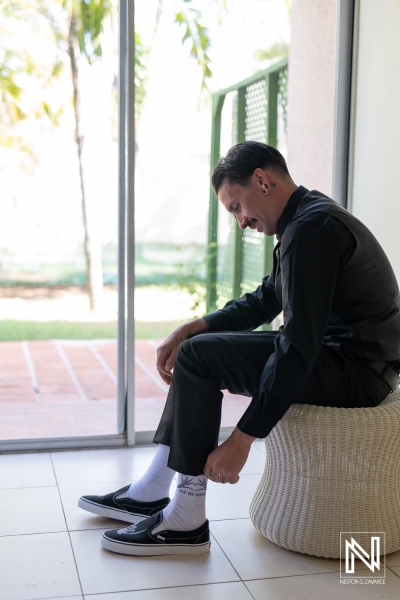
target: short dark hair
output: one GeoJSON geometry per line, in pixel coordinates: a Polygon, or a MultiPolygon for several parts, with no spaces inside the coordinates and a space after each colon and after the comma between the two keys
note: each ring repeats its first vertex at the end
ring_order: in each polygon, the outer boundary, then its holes
{"type": "Polygon", "coordinates": [[[285,160],[281,153],[274,147],[259,142],[251,141],[246,141],[233,146],[228,152],[226,156],[220,158],[213,171],[211,182],[216,195],[226,177],[230,185],[237,183],[245,187],[249,184],[250,177],[252,176],[256,168],[269,169],[274,171],[282,177],[287,178],[290,176],[285,160]]]}

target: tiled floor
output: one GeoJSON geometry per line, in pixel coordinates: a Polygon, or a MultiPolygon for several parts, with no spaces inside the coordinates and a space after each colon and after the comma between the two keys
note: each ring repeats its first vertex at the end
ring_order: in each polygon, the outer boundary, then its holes
{"type": "Polygon", "coordinates": [[[81,494],[109,492],[140,476],[154,455],[154,447],[51,453],[0,455],[0,599],[5,600],[31,600],[63,598],[69,600],[285,600],[292,598],[303,600],[348,600],[397,600],[400,596],[400,552],[387,556],[386,583],[377,589],[374,585],[344,585],[340,584],[339,561],[303,555],[285,550],[264,539],[253,528],[248,517],[248,506],[264,465],[264,445],[256,441],[237,485],[226,486],[210,483],[207,495],[207,512],[211,522],[212,544],[210,554],[190,557],[130,557],[109,552],[100,548],[101,530],[118,527],[120,523],[91,515],[77,508],[76,501],[81,494]]]}
{"type": "MultiPolygon", "coordinates": [[[[117,425],[117,344],[115,340],[48,340],[50,341],[0,342],[0,440],[65,437],[115,434],[117,425]]],[[[135,342],[135,426],[137,431],[150,431],[156,429],[165,401],[168,388],[161,380],[155,367],[156,350],[159,341],[143,339],[135,342]]],[[[249,402],[246,398],[226,394],[223,405],[222,425],[229,426],[236,424],[249,402]]]]}

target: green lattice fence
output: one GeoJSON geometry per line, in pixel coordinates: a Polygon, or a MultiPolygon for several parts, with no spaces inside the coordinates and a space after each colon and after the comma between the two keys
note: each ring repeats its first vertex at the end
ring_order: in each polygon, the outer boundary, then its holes
{"type": "MultiPolygon", "coordinates": [[[[248,140],[263,142],[278,147],[282,153],[286,154],[287,79],[287,59],[272,67],[255,75],[251,78],[215,94],[213,98],[213,112],[211,168],[216,164],[220,156],[236,143],[248,140]],[[224,143],[226,146],[221,153],[221,148],[224,143]]],[[[272,264],[272,250],[275,240],[248,228],[242,231],[217,200],[211,188],[209,215],[209,246],[207,312],[223,306],[230,298],[237,298],[257,287],[264,276],[270,272],[272,264]]]]}

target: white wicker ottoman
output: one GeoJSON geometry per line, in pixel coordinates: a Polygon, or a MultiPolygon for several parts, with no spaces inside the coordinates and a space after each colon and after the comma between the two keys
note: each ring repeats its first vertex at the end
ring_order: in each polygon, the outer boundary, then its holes
{"type": "Polygon", "coordinates": [[[340,558],[340,532],[386,532],[386,554],[400,550],[400,388],[396,389],[379,407],[350,409],[294,404],[265,440],[266,450],[265,470],[250,505],[250,517],[257,531],[271,541],[287,549],[321,557],[340,558]]]}

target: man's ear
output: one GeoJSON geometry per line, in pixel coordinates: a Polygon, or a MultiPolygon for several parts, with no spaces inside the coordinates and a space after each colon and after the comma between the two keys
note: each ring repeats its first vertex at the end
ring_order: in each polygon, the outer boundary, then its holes
{"type": "Polygon", "coordinates": [[[261,185],[265,184],[269,187],[269,178],[266,172],[261,168],[256,168],[253,174],[260,186],[261,185]]]}

